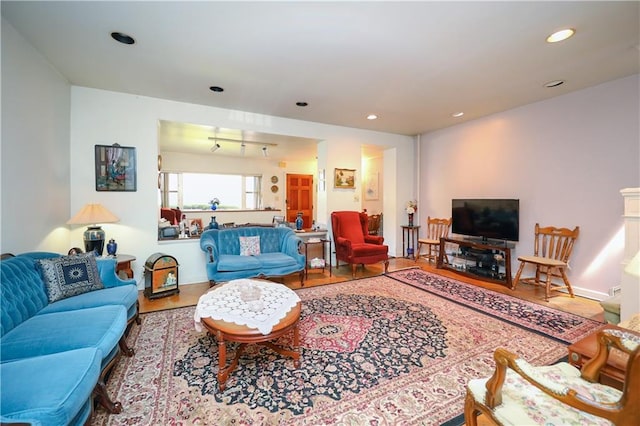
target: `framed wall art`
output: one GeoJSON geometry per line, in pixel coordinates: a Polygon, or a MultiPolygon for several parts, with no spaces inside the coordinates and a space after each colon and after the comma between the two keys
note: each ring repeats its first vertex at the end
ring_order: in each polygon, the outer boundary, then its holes
{"type": "Polygon", "coordinates": [[[365,197],[364,195],[365,200],[379,200],[379,174],[376,172],[370,172],[367,176],[365,187],[365,197]]]}
{"type": "Polygon", "coordinates": [[[124,147],[117,144],[111,145],[95,145],[95,183],[96,191],[137,191],[136,160],[136,152],[134,147],[124,147]]]}
{"type": "Polygon", "coordinates": [[[334,188],[355,188],[355,169],[344,169],[336,168],[334,176],[334,188]]]}

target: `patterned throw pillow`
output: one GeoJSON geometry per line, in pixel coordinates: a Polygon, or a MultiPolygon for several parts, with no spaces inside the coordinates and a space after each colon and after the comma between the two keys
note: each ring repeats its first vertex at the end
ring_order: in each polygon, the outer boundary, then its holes
{"type": "Polygon", "coordinates": [[[239,236],[240,248],[240,255],[245,256],[260,255],[260,236],[245,237],[239,236]]]}
{"type": "Polygon", "coordinates": [[[49,259],[40,259],[36,263],[40,270],[47,289],[49,303],[66,298],[91,291],[105,288],[100,278],[94,252],[49,259]]]}

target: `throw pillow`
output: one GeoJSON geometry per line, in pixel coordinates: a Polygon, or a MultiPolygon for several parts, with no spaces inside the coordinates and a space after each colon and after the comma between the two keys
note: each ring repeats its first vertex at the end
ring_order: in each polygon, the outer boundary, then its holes
{"type": "Polygon", "coordinates": [[[260,236],[245,237],[239,236],[240,248],[240,256],[245,256],[260,255],[260,236]]]}
{"type": "Polygon", "coordinates": [[[104,288],[98,272],[96,258],[94,252],[49,259],[41,259],[36,262],[46,286],[49,302],[50,303],[69,297],[104,288]]]}

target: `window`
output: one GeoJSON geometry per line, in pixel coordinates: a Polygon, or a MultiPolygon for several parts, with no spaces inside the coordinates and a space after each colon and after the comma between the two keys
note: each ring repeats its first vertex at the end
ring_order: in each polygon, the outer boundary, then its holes
{"type": "Polygon", "coordinates": [[[163,207],[177,207],[183,210],[210,210],[211,201],[216,197],[220,202],[217,209],[226,210],[254,210],[262,208],[261,182],[263,178],[259,175],[238,175],[195,173],[176,173],[164,172],[161,181],[161,203],[163,207]]]}

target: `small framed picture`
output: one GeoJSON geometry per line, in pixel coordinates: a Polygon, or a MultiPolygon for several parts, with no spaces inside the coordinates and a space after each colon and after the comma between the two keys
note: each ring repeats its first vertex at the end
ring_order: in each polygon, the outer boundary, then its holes
{"type": "Polygon", "coordinates": [[[136,152],[134,147],[124,147],[117,144],[112,145],[95,145],[95,185],[96,191],[137,191],[136,162],[136,152]]]}
{"type": "Polygon", "coordinates": [[[336,168],[334,176],[334,188],[355,188],[355,169],[344,169],[336,168]]]}

